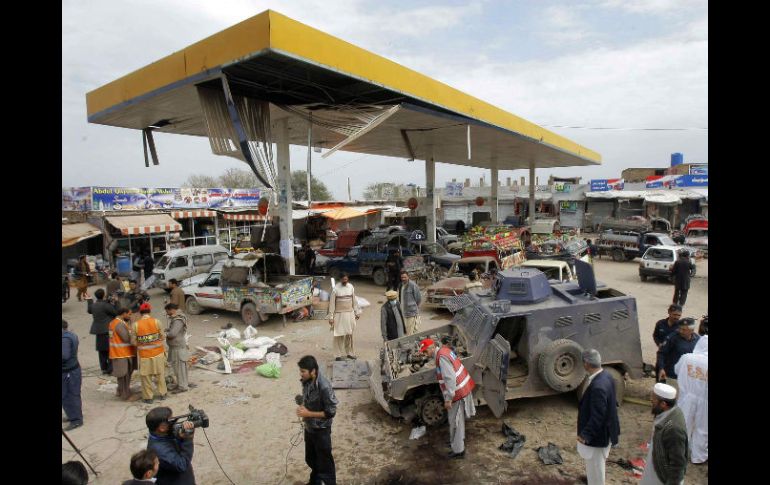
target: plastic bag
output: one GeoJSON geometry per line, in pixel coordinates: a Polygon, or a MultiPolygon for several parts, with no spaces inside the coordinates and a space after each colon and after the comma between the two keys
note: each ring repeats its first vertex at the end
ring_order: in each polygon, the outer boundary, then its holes
{"type": "Polygon", "coordinates": [[[526,440],[526,437],[505,423],[502,423],[502,432],[507,438],[506,442],[500,445],[499,449],[510,453],[510,458],[515,458],[521,450],[526,440]]]}
{"type": "Polygon", "coordinates": [[[273,363],[265,363],[255,368],[256,372],[261,375],[265,377],[277,378],[280,377],[280,368],[273,363]]]}
{"type": "Polygon", "coordinates": [[[409,439],[414,440],[418,439],[426,434],[426,426],[422,426],[418,427],[412,428],[409,439]]]}
{"type": "Polygon", "coordinates": [[[226,354],[228,359],[233,360],[231,361],[240,360],[244,353],[244,351],[240,349],[235,346],[230,346],[227,350],[226,354]]]}
{"type": "Polygon", "coordinates": [[[219,336],[225,338],[230,339],[240,339],[241,335],[239,331],[235,328],[229,328],[229,329],[221,331],[219,336]]]}
{"type": "Polygon", "coordinates": [[[538,455],[544,464],[548,465],[557,464],[563,464],[563,459],[560,454],[558,447],[553,443],[549,442],[547,447],[541,447],[537,448],[538,455]]]}
{"type": "Polygon", "coordinates": [[[282,366],[280,360],[280,355],[277,353],[267,353],[265,356],[266,363],[272,363],[276,365],[277,367],[281,368],[282,366]]]}
{"type": "Polygon", "coordinates": [[[240,360],[263,360],[267,349],[257,348],[251,348],[246,350],[240,360]]]}
{"type": "Polygon", "coordinates": [[[268,337],[257,337],[259,338],[254,338],[243,340],[241,343],[247,348],[254,348],[266,346],[270,346],[275,345],[276,341],[268,337]]]}
{"type": "Polygon", "coordinates": [[[243,338],[248,339],[252,338],[256,336],[258,332],[257,331],[253,326],[249,325],[250,326],[247,326],[243,333],[243,338]]]}
{"type": "Polygon", "coordinates": [[[269,347],[268,348],[268,353],[273,353],[273,352],[277,353],[281,355],[285,355],[288,351],[288,349],[285,344],[279,342],[269,347]]]}
{"type": "Polygon", "coordinates": [[[226,350],[231,346],[230,342],[226,338],[220,337],[217,338],[217,339],[220,346],[225,350],[226,350]]]}
{"type": "Polygon", "coordinates": [[[330,299],[330,293],[326,291],[322,290],[320,290],[319,295],[319,300],[322,302],[328,302],[330,299]]]}
{"type": "Polygon", "coordinates": [[[361,297],[356,296],[357,301],[360,308],[363,309],[367,307],[371,306],[371,303],[367,300],[361,297]]]}

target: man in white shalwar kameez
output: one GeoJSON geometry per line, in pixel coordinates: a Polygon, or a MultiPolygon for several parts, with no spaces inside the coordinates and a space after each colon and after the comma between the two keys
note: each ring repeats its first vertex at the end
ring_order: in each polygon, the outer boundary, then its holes
{"type": "Polygon", "coordinates": [[[685,422],[691,446],[691,463],[702,463],[708,460],[708,334],[700,338],[694,349],[693,353],[684,354],[674,367],[678,375],[679,391],[679,399],[678,404],[685,417],[685,422]]]}
{"type": "Polygon", "coordinates": [[[346,358],[355,359],[356,357],[353,350],[353,333],[356,326],[356,322],[361,314],[361,310],[356,299],[353,285],[349,283],[349,278],[347,274],[343,274],[340,280],[340,283],[336,284],[330,296],[328,320],[333,331],[333,336],[336,360],[341,361],[346,358]]]}

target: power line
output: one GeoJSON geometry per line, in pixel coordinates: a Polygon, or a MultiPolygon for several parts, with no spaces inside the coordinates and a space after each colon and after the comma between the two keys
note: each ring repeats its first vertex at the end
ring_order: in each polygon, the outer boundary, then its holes
{"type": "Polygon", "coordinates": [[[708,127],[695,127],[673,128],[639,128],[617,127],[593,127],[577,126],[555,125],[541,124],[540,126],[552,128],[578,129],[595,130],[611,130],[634,131],[680,131],[703,130],[708,131],[708,127]]]}

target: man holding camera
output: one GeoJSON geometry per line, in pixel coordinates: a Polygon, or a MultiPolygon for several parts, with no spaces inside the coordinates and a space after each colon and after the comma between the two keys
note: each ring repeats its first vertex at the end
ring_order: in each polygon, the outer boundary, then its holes
{"type": "Polygon", "coordinates": [[[309,483],[313,485],[336,485],[336,472],[334,460],[332,454],[331,431],[332,422],[335,415],[338,402],[330,382],[318,372],[319,367],[315,357],[308,355],[301,358],[298,363],[303,390],[302,396],[296,396],[298,407],[296,413],[304,422],[305,460],[311,471],[309,483]]]}
{"type": "Polygon", "coordinates": [[[172,410],[167,407],[159,407],[151,409],[145,418],[149,433],[147,449],[155,452],[159,460],[159,466],[156,478],[156,485],[195,485],[195,479],[191,461],[193,456],[194,448],[194,424],[190,421],[184,421],[175,433],[172,424],[168,421],[172,416],[172,410]]]}

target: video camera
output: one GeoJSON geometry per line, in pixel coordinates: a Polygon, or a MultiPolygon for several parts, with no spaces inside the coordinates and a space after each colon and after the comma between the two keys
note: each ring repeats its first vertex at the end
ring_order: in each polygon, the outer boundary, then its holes
{"type": "Polygon", "coordinates": [[[196,409],[191,405],[189,405],[189,414],[172,417],[169,418],[168,421],[172,429],[172,434],[175,436],[179,436],[183,432],[188,435],[193,433],[193,430],[185,430],[183,427],[183,422],[188,421],[192,422],[195,428],[200,428],[198,427],[207,428],[209,425],[209,420],[205,412],[201,409],[196,409]]]}

